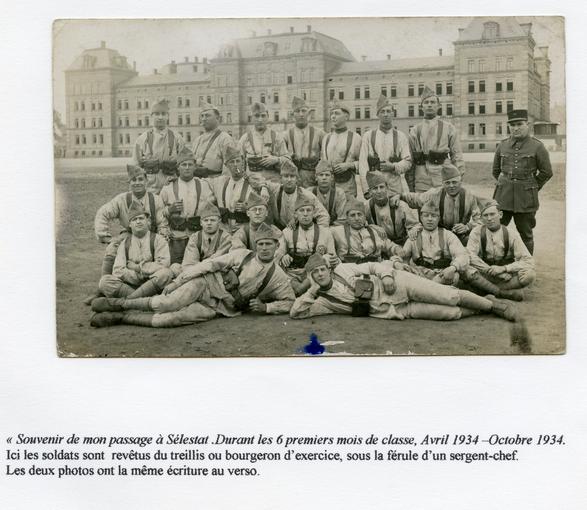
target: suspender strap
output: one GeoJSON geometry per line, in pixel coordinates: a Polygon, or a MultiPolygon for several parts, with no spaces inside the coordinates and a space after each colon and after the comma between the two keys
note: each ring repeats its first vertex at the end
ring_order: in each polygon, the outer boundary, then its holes
{"type": "Polygon", "coordinates": [[[227,189],[229,182],[230,178],[227,178],[223,186],[222,195],[222,199],[223,207],[226,208],[227,208],[226,199],[226,195],[227,189]]]}
{"type": "MultiPolygon", "coordinates": [[[[484,224],[481,229],[480,235],[481,253],[481,258],[485,261],[487,257],[486,247],[487,245],[487,228],[484,224]]],[[[509,233],[507,228],[502,225],[501,228],[503,237],[504,245],[504,252],[503,256],[501,260],[508,258],[510,246],[509,239],[509,233]]]]}
{"type": "Polygon", "coordinates": [[[251,244],[250,237],[250,224],[248,223],[244,225],[244,229],[246,242],[246,247],[248,248],[252,247],[249,245],[251,244]]]}
{"type": "Polygon", "coordinates": [[[326,293],[326,292],[322,291],[318,291],[318,297],[322,297],[335,304],[342,305],[347,307],[352,308],[352,303],[348,303],[326,293]]]}
{"type": "MultiPolygon", "coordinates": [[[[201,195],[201,184],[198,178],[194,178],[194,183],[196,194],[196,204],[194,212],[192,216],[196,216],[199,206],[201,195]]],[[[178,180],[174,180],[172,183],[172,187],[176,202],[180,200],[179,199],[178,180]]]]}
{"type": "Polygon", "coordinates": [[[417,260],[421,259],[422,255],[422,248],[423,250],[422,243],[423,245],[422,238],[422,231],[419,231],[416,238],[416,255],[415,260],[417,260]]]}
{"type": "MultiPolygon", "coordinates": [[[[155,240],[156,234],[152,232],[148,235],[150,235],[149,243],[150,249],[151,257],[154,261],[155,249],[155,240]]],[[[127,262],[128,262],[129,256],[129,252],[132,238],[132,234],[126,237],[125,242],[125,254],[127,262]]]]}
{"type": "MultiPolygon", "coordinates": [[[[297,241],[298,241],[300,225],[298,225],[293,231],[292,237],[293,245],[293,256],[295,257],[297,254],[297,241]]],[[[319,235],[319,230],[318,226],[314,222],[313,229],[313,247],[312,249],[313,253],[316,252],[316,248],[318,243],[319,235]]]]}
{"type": "Polygon", "coordinates": [[[294,135],[294,131],[293,127],[289,129],[289,136],[290,140],[291,148],[292,155],[295,155],[295,150],[294,135]]]}
{"type": "Polygon", "coordinates": [[[424,147],[421,139],[422,135],[422,124],[418,124],[418,125],[416,128],[416,138],[422,152],[424,149],[424,147]]]}
{"type": "MultiPolygon", "coordinates": [[[[398,229],[396,223],[396,219],[397,207],[392,207],[388,200],[388,205],[390,213],[391,224],[393,231],[393,238],[398,234],[398,229]]],[[[375,202],[372,197],[369,201],[370,212],[374,224],[378,226],[377,216],[375,208],[375,202]]]]}
{"type": "MultiPolygon", "coordinates": [[[[444,237],[444,229],[439,226],[438,231],[439,244],[441,251],[441,257],[446,258],[447,251],[445,246],[444,237]]],[[[422,259],[422,231],[417,233],[416,244],[416,248],[417,256],[416,260],[422,259]]]]}
{"type": "Polygon", "coordinates": [[[334,184],[333,184],[330,190],[329,201],[328,208],[328,212],[331,218],[332,219],[334,215],[335,217],[336,215],[334,209],[334,204],[336,188],[334,184]]]}
{"type": "Polygon", "coordinates": [[[374,230],[368,225],[366,227],[370,235],[374,248],[374,254],[373,252],[374,256],[377,250],[377,246],[375,234],[374,230]]]}
{"type": "Polygon", "coordinates": [[[502,230],[504,242],[504,255],[503,259],[508,257],[510,245],[509,244],[509,232],[507,228],[506,227],[502,225],[502,230]]]}
{"type": "Polygon", "coordinates": [[[315,130],[313,126],[310,126],[309,131],[309,142],[308,153],[308,157],[311,157],[312,147],[312,146],[314,135],[315,130]]]}
{"type": "Polygon", "coordinates": [[[397,156],[398,137],[398,133],[396,128],[393,128],[392,131],[393,151],[393,158],[396,158],[397,156]]]}
{"type": "MultiPolygon", "coordinates": [[[[175,140],[173,132],[174,131],[168,130],[168,146],[169,156],[172,156],[173,150],[175,140]]],[[[147,131],[147,144],[149,148],[149,152],[152,157],[153,154],[153,148],[154,136],[152,130],[147,131]]]]}
{"type": "Polygon", "coordinates": [[[251,130],[247,131],[247,136],[249,143],[251,146],[253,153],[255,156],[257,155],[253,141],[253,139],[251,131],[249,131],[251,130]]]}
{"type": "Polygon", "coordinates": [[[272,263],[271,267],[270,267],[265,276],[260,286],[257,290],[256,294],[257,296],[262,293],[270,281],[273,276],[275,272],[275,263],[272,263]]]}
{"type": "Polygon", "coordinates": [[[239,199],[240,202],[244,202],[246,198],[246,194],[249,186],[249,184],[248,180],[245,180],[243,183],[240,194],[239,199]]]}
{"type": "Polygon", "coordinates": [[[481,257],[484,261],[486,258],[487,253],[486,252],[487,236],[486,232],[487,228],[484,224],[481,228],[480,235],[480,239],[481,257]]]}
{"type": "Polygon", "coordinates": [[[444,208],[445,204],[446,192],[444,188],[443,188],[440,193],[439,206],[440,217],[439,226],[443,226],[445,225],[444,218],[444,208]]]}
{"type": "Polygon", "coordinates": [[[440,148],[440,144],[443,132],[444,125],[443,121],[439,119],[438,124],[437,137],[436,144],[436,148],[439,149],[440,148]]]}
{"type": "MultiPolygon", "coordinates": [[[[351,247],[350,226],[347,224],[345,224],[344,227],[347,244],[347,257],[351,256],[351,247]]],[[[374,255],[377,250],[377,246],[375,234],[374,230],[368,225],[366,227],[369,233],[372,242],[374,247],[374,255]]]]}
{"type": "Polygon", "coordinates": [[[332,275],[333,279],[337,280],[337,281],[345,286],[354,292],[354,288],[350,285],[351,284],[339,275],[337,273],[333,272],[332,275]]]}
{"type": "Polygon", "coordinates": [[[153,153],[153,133],[150,129],[147,133],[147,144],[149,149],[149,153],[152,157],[153,153]]]}
{"type": "Polygon", "coordinates": [[[216,139],[220,134],[221,133],[220,129],[217,129],[210,139],[206,147],[202,156],[202,165],[203,163],[209,150],[210,150],[211,146],[216,139]]]}
{"type": "Polygon", "coordinates": [[[203,235],[202,231],[198,231],[196,234],[196,241],[198,252],[200,257],[200,261],[203,260],[203,255],[202,251],[203,245],[203,235]]]}
{"type": "Polygon", "coordinates": [[[172,187],[175,199],[175,201],[179,201],[178,186],[178,181],[176,180],[175,179],[172,183],[172,187]]]}
{"type": "Polygon", "coordinates": [[[460,222],[464,224],[468,222],[468,218],[465,218],[465,190],[462,188],[460,188],[459,193],[459,218],[460,222]]]}
{"type": "Polygon", "coordinates": [[[275,131],[271,130],[271,155],[274,155],[276,138],[276,135],[275,131]]]}
{"type": "Polygon", "coordinates": [[[247,254],[241,263],[238,267],[237,272],[236,270],[237,275],[240,275],[245,264],[255,256],[254,252],[251,252],[247,254]]]}
{"type": "Polygon", "coordinates": [[[373,152],[375,157],[378,157],[378,154],[375,148],[376,135],[377,129],[373,129],[371,132],[371,134],[370,139],[373,152]]]}
{"type": "Polygon", "coordinates": [[[438,231],[439,243],[441,251],[441,255],[444,259],[445,257],[445,251],[444,234],[444,230],[443,228],[439,228],[438,231]]]}
{"type": "Polygon", "coordinates": [[[373,223],[377,225],[377,218],[376,214],[375,207],[374,199],[373,198],[369,200],[369,203],[370,211],[373,223]]]}
{"type": "Polygon", "coordinates": [[[328,145],[331,137],[331,133],[328,133],[325,138],[324,143],[324,153],[325,151],[326,160],[330,160],[330,159],[327,152],[328,150],[328,145]]]}
{"type": "Polygon", "coordinates": [[[353,135],[353,134],[349,129],[347,137],[347,142],[345,155],[343,161],[344,162],[346,162],[347,159],[352,145],[353,135]]]}
{"type": "Polygon", "coordinates": [[[126,197],[126,202],[127,208],[131,208],[130,207],[132,203],[132,194],[131,192],[127,192],[126,197]]]}

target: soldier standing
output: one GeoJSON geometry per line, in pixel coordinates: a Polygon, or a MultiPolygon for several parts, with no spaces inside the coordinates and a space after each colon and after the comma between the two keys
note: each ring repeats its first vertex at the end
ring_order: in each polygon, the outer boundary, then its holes
{"type": "Polygon", "coordinates": [[[493,164],[493,175],[497,180],[494,196],[503,214],[501,223],[507,226],[513,217],[517,229],[530,254],[534,252],[533,228],[536,224],[535,216],[539,206],[538,192],[552,176],[552,170],[548,152],[542,143],[537,139],[529,135],[528,114],[527,110],[513,110],[508,113],[508,122],[511,132],[511,136],[500,143],[496,151],[493,164]]]}
{"type": "Polygon", "coordinates": [[[411,191],[423,192],[433,187],[442,186],[441,170],[443,163],[448,159],[459,171],[463,175],[465,171],[464,161],[456,128],[449,122],[439,119],[437,115],[440,104],[438,96],[429,88],[425,87],[421,97],[421,105],[424,115],[424,120],[413,127],[410,133],[410,143],[413,156],[414,169],[406,177],[411,191]]]}

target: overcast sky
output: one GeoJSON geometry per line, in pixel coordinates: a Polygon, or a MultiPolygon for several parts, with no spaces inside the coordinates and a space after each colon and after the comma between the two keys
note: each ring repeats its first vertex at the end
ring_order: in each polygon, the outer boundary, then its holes
{"type": "MultiPolygon", "coordinates": [[[[312,25],[312,29],[341,40],[358,61],[365,54],[369,60],[383,60],[388,53],[394,58],[423,57],[437,55],[440,47],[445,55],[453,55],[453,42],[458,38],[458,28],[465,28],[472,18],[466,17],[442,18],[307,18],[144,20],[82,20],[56,21],[54,25],[54,106],[63,116],[65,112],[64,70],[86,49],[99,47],[102,40],[128,58],[130,65],[135,60],[139,74],[151,74],[153,70],[173,60],[180,62],[187,56],[192,60],[195,56],[213,58],[222,44],[236,38],[250,36],[252,31],[262,36],[270,28],[273,34],[287,32],[293,25],[296,32],[306,31],[306,25],[312,25]]],[[[564,20],[559,17],[517,17],[518,22],[533,22],[533,37],[538,46],[549,46],[549,55],[552,62],[551,87],[551,106],[564,105],[564,20]]]]}

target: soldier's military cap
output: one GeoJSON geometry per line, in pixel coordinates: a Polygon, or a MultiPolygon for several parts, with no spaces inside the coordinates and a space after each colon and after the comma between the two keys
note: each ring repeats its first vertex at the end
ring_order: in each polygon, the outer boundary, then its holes
{"type": "Polygon", "coordinates": [[[427,86],[425,86],[420,97],[420,101],[422,102],[429,97],[434,97],[438,98],[437,94],[431,89],[427,86]]]}
{"type": "Polygon", "coordinates": [[[329,107],[329,111],[331,112],[337,109],[339,109],[345,112],[350,115],[350,109],[344,104],[340,102],[335,100],[336,101],[331,102],[329,107]]]}
{"type": "Polygon", "coordinates": [[[211,110],[215,111],[217,115],[221,115],[219,109],[215,106],[207,102],[202,99],[199,104],[200,112],[201,113],[206,111],[211,110]]]}
{"type": "Polygon", "coordinates": [[[285,157],[281,163],[280,169],[280,173],[289,172],[298,173],[298,169],[291,159],[285,157]]]}
{"type": "Polygon", "coordinates": [[[261,223],[261,224],[258,228],[254,234],[255,243],[261,240],[271,239],[277,242],[279,241],[279,238],[274,228],[273,228],[265,223],[261,223]]]}
{"type": "Polygon", "coordinates": [[[177,156],[177,164],[178,166],[182,163],[186,161],[194,161],[195,159],[193,152],[186,146],[184,146],[180,153],[177,156]]]}
{"type": "Polygon", "coordinates": [[[139,201],[133,200],[129,208],[128,215],[128,219],[129,223],[134,219],[140,215],[144,215],[148,218],[150,216],[149,212],[145,210],[143,206],[139,201]]]}
{"type": "Polygon", "coordinates": [[[329,162],[326,160],[320,160],[316,166],[315,171],[316,175],[325,172],[333,173],[333,165],[329,162]]]}
{"type": "Polygon", "coordinates": [[[379,185],[380,184],[386,184],[387,181],[382,173],[377,171],[368,171],[366,175],[367,185],[368,183],[369,188],[373,188],[379,185]]]}
{"type": "Polygon", "coordinates": [[[327,260],[323,256],[318,253],[313,253],[308,259],[304,267],[305,273],[309,274],[317,268],[323,266],[329,267],[327,260]]]}
{"type": "Polygon", "coordinates": [[[264,103],[256,102],[252,104],[251,110],[253,115],[259,113],[267,112],[267,109],[264,103]]]}
{"type": "Polygon", "coordinates": [[[509,112],[508,113],[508,118],[507,123],[523,120],[524,121],[528,121],[528,111],[524,109],[516,109],[518,110],[513,110],[509,112]]]}
{"type": "Polygon", "coordinates": [[[226,163],[239,157],[242,157],[242,153],[239,151],[237,147],[232,145],[228,145],[225,150],[224,158],[224,162],[226,163]]]}
{"type": "Polygon", "coordinates": [[[200,216],[202,219],[211,216],[216,216],[220,217],[222,215],[221,214],[218,208],[215,204],[211,202],[207,202],[205,206],[203,208],[200,213],[200,216]]]}
{"type": "Polygon", "coordinates": [[[478,201],[478,205],[480,210],[481,215],[486,209],[492,208],[490,207],[496,207],[499,211],[499,205],[497,201],[493,199],[484,199],[480,198],[478,201]]]}
{"type": "Polygon", "coordinates": [[[439,209],[439,205],[435,200],[431,199],[424,203],[420,210],[421,213],[430,213],[438,215],[440,214],[439,209]]]}
{"type": "Polygon", "coordinates": [[[376,113],[379,114],[380,110],[385,107],[389,106],[393,108],[393,105],[390,98],[382,94],[381,93],[378,99],[376,109],[376,113]]]}
{"type": "Polygon", "coordinates": [[[157,112],[168,113],[169,111],[169,104],[168,100],[164,99],[155,102],[152,107],[152,113],[159,113],[157,112]]]}
{"type": "Polygon", "coordinates": [[[349,212],[354,211],[358,211],[364,214],[365,214],[365,207],[364,203],[353,197],[349,197],[346,202],[344,213],[347,216],[349,212]]]}
{"type": "Polygon", "coordinates": [[[141,174],[146,175],[146,170],[141,167],[135,165],[131,165],[127,164],[126,167],[129,180],[129,181],[141,174]]]}
{"type": "Polygon", "coordinates": [[[308,108],[305,100],[296,96],[294,96],[292,102],[292,111],[294,111],[294,112],[299,109],[304,107],[308,108]]]}
{"type": "Polygon", "coordinates": [[[260,195],[254,192],[251,192],[248,197],[246,201],[246,208],[247,210],[253,207],[262,206],[268,207],[267,206],[267,205],[263,199],[260,195]]]}
{"type": "Polygon", "coordinates": [[[311,199],[303,194],[298,192],[298,195],[294,206],[294,210],[298,210],[299,208],[309,206],[314,207],[314,204],[311,199]]]}
{"type": "Polygon", "coordinates": [[[459,177],[462,175],[461,174],[457,167],[452,164],[453,163],[445,162],[442,167],[441,172],[442,180],[445,181],[451,179],[455,177],[459,177]]]}

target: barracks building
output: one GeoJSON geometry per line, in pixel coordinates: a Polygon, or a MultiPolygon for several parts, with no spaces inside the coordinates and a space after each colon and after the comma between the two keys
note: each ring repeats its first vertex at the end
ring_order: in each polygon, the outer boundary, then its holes
{"type": "Polygon", "coordinates": [[[454,43],[454,54],[426,57],[369,61],[363,56],[357,61],[341,41],[315,31],[308,25],[304,32],[270,33],[235,40],[222,46],[215,58],[185,57],[183,61],[173,61],[149,75],[139,75],[126,57],[102,42],[99,48],[84,50],[66,71],[66,157],[97,157],[130,156],[135,139],[149,127],[151,107],[154,101],[165,97],[170,103],[170,124],[189,144],[200,133],[198,104],[201,100],[218,105],[222,115],[222,127],[237,140],[251,121],[250,106],[257,101],[266,103],[274,128],[287,129],[292,123],[290,107],[293,96],[303,97],[314,110],[312,124],[328,130],[328,103],[335,98],[350,106],[349,128],[361,134],[377,125],[375,104],[380,93],[392,98],[396,114],[395,126],[406,133],[423,114],[419,107],[419,95],[425,85],[435,89],[441,100],[441,114],[458,128],[463,151],[493,151],[497,143],[507,136],[507,112],[512,109],[527,108],[537,137],[556,139],[556,123],[550,122],[550,63],[547,46],[535,46],[531,23],[519,23],[510,18],[476,18],[465,28],[460,29],[454,43]]]}

